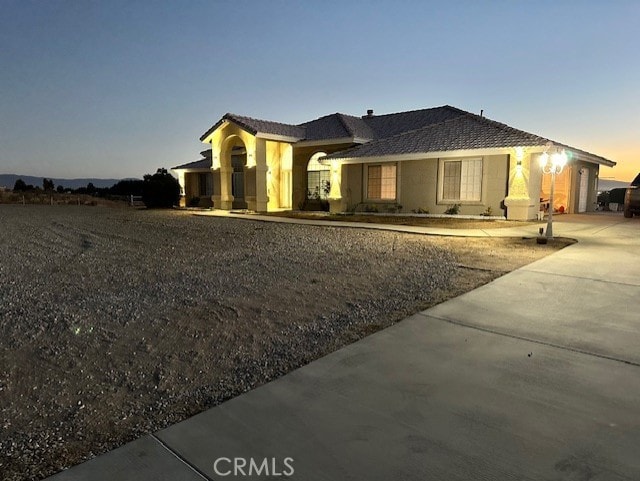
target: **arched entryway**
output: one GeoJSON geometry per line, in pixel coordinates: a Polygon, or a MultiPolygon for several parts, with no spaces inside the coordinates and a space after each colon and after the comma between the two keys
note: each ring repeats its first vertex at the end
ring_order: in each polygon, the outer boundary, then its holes
{"type": "Polygon", "coordinates": [[[246,149],[242,146],[235,146],[231,153],[232,178],[231,187],[233,198],[232,209],[247,209],[247,203],[245,198],[246,192],[245,186],[246,178],[245,172],[247,160],[246,149]]]}
{"type": "Polygon", "coordinates": [[[318,161],[318,159],[327,155],[325,152],[317,152],[310,159],[307,166],[307,198],[315,200],[327,200],[330,188],[330,166],[322,164],[318,161]]]}
{"type": "Polygon", "coordinates": [[[240,137],[236,136],[231,136],[226,140],[222,151],[221,166],[221,175],[226,175],[228,180],[228,188],[232,200],[231,209],[247,209],[247,203],[246,197],[247,193],[247,151],[244,143],[240,137]]]}

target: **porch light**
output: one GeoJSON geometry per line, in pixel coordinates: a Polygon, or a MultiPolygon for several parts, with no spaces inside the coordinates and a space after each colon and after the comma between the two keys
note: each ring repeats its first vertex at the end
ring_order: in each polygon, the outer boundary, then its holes
{"type": "Polygon", "coordinates": [[[516,170],[519,174],[522,170],[522,162],[524,155],[524,148],[522,147],[515,147],[516,161],[516,170]]]}
{"type": "Polygon", "coordinates": [[[247,167],[249,168],[256,167],[255,157],[253,152],[251,151],[247,151],[246,164],[247,167]]]}
{"type": "Polygon", "coordinates": [[[539,161],[543,174],[551,174],[551,182],[549,204],[548,219],[546,233],[547,238],[553,238],[553,225],[552,227],[553,218],[555,181],[556,175],[560,174],[567,163],[567,154],[563,148],[561,151],[557,151],[550,156],[546,151],[541,154],[539,158],[539,161]]]}

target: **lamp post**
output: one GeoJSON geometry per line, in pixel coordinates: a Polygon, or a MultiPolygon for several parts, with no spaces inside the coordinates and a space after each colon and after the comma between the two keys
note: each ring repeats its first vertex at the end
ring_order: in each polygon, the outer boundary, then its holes
{"type": "Polygon", "coordinates": [[[551,155],[549,155],[546,151],[540,156],[539,161],[543,174],[551,174],[551,181],[548,216],[546,235],[547,238],[553,238],[553,228],[552,224],[553,220],[555,179],[556,175],[561,173],[567,162],[567,156],[563,148],[560,152],[556,152],[551,155]]]}

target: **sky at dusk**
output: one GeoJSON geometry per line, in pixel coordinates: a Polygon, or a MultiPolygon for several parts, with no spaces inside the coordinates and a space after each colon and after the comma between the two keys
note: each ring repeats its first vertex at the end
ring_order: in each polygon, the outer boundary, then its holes
{"type": "Polygon", "coordinates": [[[197,139],[226,112],[296,124],[335,112],[363,116],[369,108],[380,114],[449,104],[510,125],[618,161],[616,168],[601,168],[601,177],[629,181],[640,171],[640,1],[348,1],[122,1],[0,0],[0,172],[53,177],[136,177],[193,160],[207,147],[197,139]]]}

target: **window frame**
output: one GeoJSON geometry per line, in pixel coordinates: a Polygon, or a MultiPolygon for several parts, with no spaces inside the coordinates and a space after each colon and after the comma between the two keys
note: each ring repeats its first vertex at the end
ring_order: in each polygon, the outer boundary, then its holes
{"type": "Polygon", "coordinates": [[[325,186],[330,185],[331,177],[331,169],[329,165],[321,164],[316,160],[328,154],[322,151],[313,154],[306,163],[306,198],[315,198],[315,188],[317,187],[318,198],[322,200],[326,200],[329,198],[329,194],[325,192],[325,186]],[[317,177],[317,184],[315,179],[313,183],[314,190],[312,192],[310,178],[317,177]]]}
{"type": "Polygon", "coordinates": [[[364,196],[367,202],[368,201],[379,203],[392,203],[397,202],[399,194],[398,181],[399,173],[398,162],[386,162],[384,163],[376,163],[366,164],[366,177],[364,187],[364,196]],[[384,175],[383,177],[384,167],[392,167],[394,172],[394,198],[387,197],[385,198],[382,197],[383,183],[384,175]],[[370,197],[370,168],[380,168],[380,197],[370,197]]]}
{"type": "Polygon", "coordinates": [[[487,190],[486,181],[486,157],[457,157],[455,158],[440,158],[438,168],[438,179],[437,204],[443,204],[448,205],[452,204],[469,205],[484,205],[487,190]],[[480,162],[479,197],[472,199],[462,199],[463,191],[463,179],[462,175],[464,171],[464,162],[480,162]],[[445,197],[445,181],[446,163],[460,162],[459,175],[459,184],[457,187],[458,195],[457,199],[445,197]]]}

